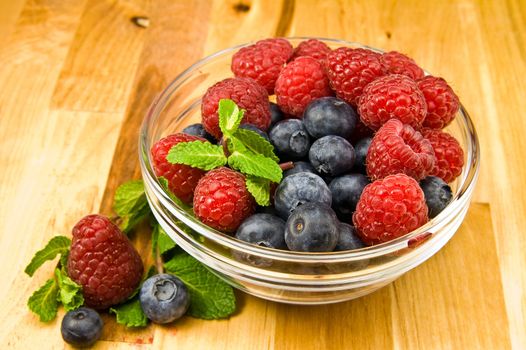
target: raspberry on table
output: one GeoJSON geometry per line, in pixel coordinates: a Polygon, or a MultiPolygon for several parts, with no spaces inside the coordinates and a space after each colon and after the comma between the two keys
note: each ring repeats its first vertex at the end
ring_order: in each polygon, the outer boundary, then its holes
{"type": "Polygon", "coordinates": [[[187,204],[191,204],[193,196],[194,190],[199,180],[205,173],[205,171],[182,164],[171,164],[166,159],[167,154],[173,146],[181,142],[201,141],[205,142],[207,141],[203,138],[183,133],[176,133],[168,136],[156,142],[151,150],[152,160],[154,171],[157,176],[166,178],[168,182],[168,187],[173,194],[187,204]]]}
{"type": "Polygon", "coordinates": [[[378,78],[366,86],[358,102],[358,110],[362,122],[373,130],[377,130],[386,122],[390,119],[395,118],[417,129],[421,127],[423,121],[426,116],[427,109],[424,97],[414,80],[404,75],[396,74],[392,74],[378,78]]]}
{"type": "Polygon", "coordinates": [[[72,230],[72,241],[67,264],[68,276],[82,287],[82,291],[86,305],[95,309],[104,309],[123,302],[135,291],[141,280],[143,272],[143,263],[138,253],[128,239],[115,224],[105,217],[100,215],[88,215],[80,220],[72,230]]]}
{"type": "Polygon", "coordinates": [[[328,54],[332,51],[325,43],[320,41],[316,39],[310,39],[301,42],[294,50],[292,58],[294,61],[297,57],[308,56],[314,58],[323,64],[326,60],[328,54]]]}
{"type": "Polygon", "coordinates": [[[393,174],[402,173],[419,180],[429,175],[435,163],[435,154],[432,146],[430,142],[424,138],[420,132],[416,131],[410,126],[404,124],[397,119],[391,119],[380,128],[375,135],[369,147],[366,159],[366,167],[368,176],[373,180],[380,179],[393,174]]]}
{"type": "Polygon", "coordinates": [[[225,167],[221,167],[210,171],[204,176],[200,180],[195,190],[193,205],[193,209],[196,216],[203,223],[217,230],[230,233],[236,231],[239,226],[246,218],[254,213],[256,208],[255,201],[251,194],[247,190],[245,182],[245,177],[240,173],[225,167]]]}
{"type": "Polygon", "coordinates": [[[357,205],[356,211],[353,215],[353,222],[361,239],[368,245],[372,245],[386,242],[404,235],[425,224],[428,220],[428,209],[426,205],[424,194],[419,185],[414,179],[404,174],[395,174],[374,182],[366,186],[357,205]]]}
{"type": "Polygon", "coordinates": [[[419,67],[413,59],[399,52],[395,51],[393,51],[382,54],[381,59],[382,63],[387,71],[388,74],[401,74],[409,77],[415,80],[419,79],[424,77],[424,73],[423,69],[419,67]]]}
{"type": "Polygon", "coordinates": [[[293,116],[301,118],[305,109],[310,102],[318,98],[332,95],[333,93],[329,85],[329,81],[322,65],[315,58],[304,56],[296,59],[288,64],[280,73],[276,83],[275,91],[277,99],[277,103],[282,111],[293,116]]]}
{"type": "Polygon", "coordinates": [[[451,123],[459,109],[460,102],[458,97],[444,79],[432,76],[427,76],[417,81],[417,85],[424,95],[427,107],[427,113],[422,126],[437,129],[441,129],[451,123]]]}
{"type": "Polygon", "coordinates": [[[268,94],[273,95],[276,81],[281,70],[290,59],[293,53],[293,49],[291,45],[287,40],[280,38],[273,38],[259,41],[252,45],[242,48],[233,55],[231,66],[232,71],[236,77],[243,77],[253,79],[267,90],[268,94]]]}
{"type": "Polygon", "coordinates": [[[341,98],[353,106],[356,106],[365,86],[377,78],[386,74],[385,68],[382,64],[380,54],[371,50],[357,48],[357,49],[342,47],[332,51],[328,54],[326,63],[327,73],[332,88],[336,93],[337,97],[341,98]]]}
{"type": "Polygon", "coordinates": [[[201,109],[202,117],[202,123],[206,131],[212,135],[218,140],[222,137],[222,133],[219,127],[218,110],[218,104],[221,99],[232,99],[240,108],[246,110],[241,124],[249,123],[266,132],[271,122],[271,115],[268,94],[264,88],[252,79],[246,78],[228,78],[215,84],[208,89],[202,99],[201,109]]]}
{"type": "Polygon", "coordinates": [[[458,141],[451,135],[439,129],[432,129],[424,128],[422,132],[423,137],[429,141],[434,151],[434,154],[436,158],[434,166],[429,174],[443,179],[446,183],[450,183],[461,174],[464,163],[464,153],[458,141]]]}

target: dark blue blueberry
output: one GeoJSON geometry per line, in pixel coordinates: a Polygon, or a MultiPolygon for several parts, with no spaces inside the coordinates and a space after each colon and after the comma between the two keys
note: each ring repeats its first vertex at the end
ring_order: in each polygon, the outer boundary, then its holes
{"type": "Polygon", "coordinates": [[[372,137],[363,138],[356,143],[354,147],[356,156],[355,163],[352,171],[360,172],[358,173],[366,174],[366,158],[369,147],[372,141],[372,137]]]}
{"type": "Polygon", "coordinates": [[[332,194],[332,207],[337,214],[340,220],[347,222],[351,222],[352,218],[352,214],[355,210],[358,202],[365,186],[369,184],[368,178],[362,174],[349,174],[333,179],[329,185],[329,188],[332,194]]]}
{"type": "Polygon", "coordinates": [[[276,150],[278,156],[282,160],[300,160],[308,154],[311,143],[310,137],[301,120],[295,119],[288,119],[279,122],[272,128],[269,134],[270,139],[276,150]]]}
{"type": "Polygon", "coordinates": [[[284,178],[276,189],[274,196],[274,201],[275,207],[278,213],[283,219],[287,219],[290,214],[300,205],[310,202],[320,202],[330,206],[332,201],[330,190],[321,177],[312,173],[306,172],[300,172],[284,178]]]}
{"type": "Polygon", "coordinates": [[[335,251],[342,251],[358,249],[363,248],[366,246],[357,235],[354,227],[348,224],[344,223],[340,223],[340,229],[338,242],[335,248],[335,251]]]}
{"type": "Polygon", "coordinates": [[[316,172],[314,168],[309,162],[303,161],[296,161],[298,162],[294,162],[294,167],[283,172],[283,177],[285,177],[301,172],[310,172],[315,174],[316,172]]]}
{"type": "Polygon", "coordinates": [[[342,137],[338,136],[329,135],[316,140],[312,145],[309,151],[309,158],[310,162],[314,167],[318,173],[324,176],[328,175],[333,177],[350,171],[354,165],[355,159],[355,153],[354,149],[350,143],[342,137]]]}
{"type": "Polygon", "coordinates": [[[147,279],[141,287],[139,296],[141,307],[145,314],[152,322],[162,324],[169,323],[179,318],[184,315],[188,308],[190,303],[190,297],[186,286],[180,279],[170,274],[157,274],[147,279]]]}
{"type": "Polygon", "coordinates": [[[85,307],[80,308],[67,312],[62,321],[61,326],[61,333],[65,342],[77,347],[88,347],[94,344],[101,336],[103,325],[103,321],[99,314],[95,310],[85,307]]]}
{"type": "Polygon", "coordinates": [[[420,186],[423,190],[427,206],[428,206],[428,214],[429,218],[433,218],[439,214],[450,202],[452,198],[452,191],[449,185],[440,178],[433,176],[429,176],[420,181],[420,186]]]}
{"type": "Polygon", "coordinates": [[[255,126],[251,124],[241,124],[239,127],[239,128],[248,130],[253,131],[257,133],[262,137],[268,141],[270,142],[268,135],[268,134],[255,126]]]}
{"type": "Polygon", "coordinates": [[[326,252],[333,251],[338,241],[339,235],[339,222],[333,210],[328,206],[322,203],[308,203],[298,207],[290,216],[286,222],[285,239],[287,245],[290,250],[306,252],[326,252]]]}
{"type": "Polygon", "coordinates": [[[215,144],[217,140],[211,135],[207,132],[206,131],[201,123],[197,123],[188,126],[183,129],[182,132],[187,134],[196,136],[201,137],[206,139],[210,142],[215,144]]]}
{"type": "Polygon", "coordinates": [[[271,120],[271,121],[270,128],[278,122],[284,119],[284,114],[276,103],[270,102],[271,120]]]}
{"type": "Polygon", "coordinates": [[[322,97],[311,102],[305,109],[303,119],[305,126],[310,135],[315,139],[330,135],[336,135],[348,139],[351,135],[354,129],[358,119],[357,114],[351,106],[341,99],[334,97],[322,97]]]}
{"type": "Polygon", "coordinates": [[[235,237],[238,239],[264,247],[279,249],[285,249],[286,247],[284,239],[285,221],[276,216],[268,214],[261,213],[259,214],[255,214],[244,220],[237,230],[235,237]]]}

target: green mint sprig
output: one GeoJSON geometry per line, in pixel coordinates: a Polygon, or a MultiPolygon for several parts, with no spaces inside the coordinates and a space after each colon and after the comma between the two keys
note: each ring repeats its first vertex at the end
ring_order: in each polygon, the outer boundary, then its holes
{"type": "Polygon", "coordinates": [[[218,106],[219,126],[223,134],[223,145],[212,145],[211,143],[198,141],[179,143],[171,148],[167,156],[167,161],[173,164],[184,164],[207,171],[228,164],[231,168],[247,175],[247,190],[252,194],[259,205],[270,205],[270,191],[261,190],[267,187],[266,183],[274,182],[279,183],[282,178],[282,170],[278,163],[279,159],[275,154],[273,145],[254,131],[239,128],[245,111],[237,106],[235,102],[229,99],[221,99],[218,106]],[[248,177],[252,178],[248,183],[248,177]],[[255,186],[256,182],[261,186],[255,186]],[[224,145],[226,145],[226,153],[224,145]]]}

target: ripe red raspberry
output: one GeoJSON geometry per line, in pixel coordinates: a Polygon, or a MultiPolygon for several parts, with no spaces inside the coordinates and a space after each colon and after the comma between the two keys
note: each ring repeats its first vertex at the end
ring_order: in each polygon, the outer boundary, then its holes
{"type": "Polygon", "coordinates": [[[359,100],[358,109],[362,122],[374,130],[378,130],[382,125],[390,119],[394,118],[399,120],[406,124],[410,125],[414,128],[419,129],[426,115],[426,105],[424,97],[414,80],[403,75],[394,74],[384,76],[377,79],[366,86],[359,100]]]}
{"type": "Polygon", "coordinates": [[[439,129],[426,129],[428,128],[422,130],[422,134],[430,143],[434,151],[434,154],[436,158],[434,167],[433,168],[429,175],[436,176],[442,178],[445,182],[450,183],[461,174],[464,163],[464,153],[458,141],[451,135],[439,129]]]}
{"type": "Polygon", "coordinates": [[[424,73],[423,69],[419,67],[413,59],[401,53],[394,51],[393,51],[382,54],[381,60],[388,74],[401,74],[409,77],[415,80],[419,79],[424,77],[424,73]]]}
{"type": "Polygon", "coordinates": [[[287,40],[279,38],[260,40],[252,45],[242,48],[233,55],[231,66],[232,71],[236,77],[252,78],[267,90],[268,94],[273,94],[276,80],[281,70],[289,60],[293,53],[293,49],[291,45],[287,40]]]}
{"type": "Polygon", "coordinates": [[[337,96],[355,107],[365,86],[377,78],[385,74],[385,68],[380,61],[381,55],[373,51],[359,48],[355,49],[342,47],[332,51],[328,54],[326,63],[327,73],[332,88],[336,93],[337,96]]]}
{"type": "Polygon", "coordinates": [[[225,232],[233,232],[237,229],[244,219],[253,214],[255,210],[255,200],[246,188],[245,178],[242,174],[228,168],[222,167],[208,172],[199,182],[196,188],[194,197],[193,208],[195,215],[205,224],[218,230],[225,232]]]}
{"type": "Polygon", "coordinates": [[[326,44],[316,39],[308,39],[310,40],[303,41],[295,48],[292,59],[299,57],[306,56],[312,57],[316,59],[323,64],[326,60],[328,54],[332,51],[326,44]]]}
{"type": "Polygon", "coordinates": [[[181,142],[201,141],[208,142],[203,138],[182,133],[170,135],[156,142],[151,150],[152,161],[155,174],[159,177],[163,177],[167,179],[169,188],[173,194],[184,202],[188,204],[192,203],[194,190],[199,180],[205,173],[205,171],[182,164],[172,164],[167,161],[166,157],[170,149],[175,145],[181,142]]]}
{"type": "Polygon", "coordinates": [[[380,128],[374,136],[368,151],[366,159],[366,167],[368,176],[373,180],[380,179],[392,174],[403,173],[418,180],[422,179],[430,174],[435,162],[435,156],[430,142],[423,137],[419,132],[414,130],[411,126],[403,124],[398,119],[391,119],[380,128]]]}
{"type": "Polygon", "coordinates": [[[330,96],[333,94],[330,88],[328,79],[321,63],[312,57],[304,56],[296,59],[288,64],[281,72],[276,83],[276,91],[277,103],[282,111],[293,116],[301,118],[306,107],[313,100],[321,97],[330,96]]]}
{"type": "Polygon", "coordinates": [[[202,99],[201,111],[202,113],[202,123],[206,131],[219,140],[222,135],[218,121],[218,104],[221,99],[232,99],[241,109],[245,109],[245,113],[241,124],[249,123],[264,131],[267,130],[271,122],[271,117],[268,95],[265,89],[253,80],[248,78],[229,78],[215,84],[208,89],[202,99]]]}
{"type": "Polygon", "coordinates": [[[72,241],[67,264],[67,269],[69,277],[81,286],[86,305],[96,309],[105,309],[113,305],[119,304],[127,299],[139,285],[143,272],[143,263],[137,251],[120,229],[107,218],[99,215],[88,215],[80,220],[72,230],[72,241]]]}
{"type": "Polygon", "coordinates": [[[444,79],[431,76],[427,76],[417,81],[417,85],[423,94],[427,105],[427,113],[422,126],[437,129],[441,129],[451,123],[459,109],[459,99],[452,89],[444,79]]]}
{"type": "Polygon", "coordinates": [[[361,239],[368,245],[373,245],[389,241],[404,235],[425,224],[428,220],[428,209],[426,205],[424,194],[419,185],[414,179],[403,174],[396,174],[374,182],[366,186],[362,193],[353,216],[353,222],[361,239]]]}

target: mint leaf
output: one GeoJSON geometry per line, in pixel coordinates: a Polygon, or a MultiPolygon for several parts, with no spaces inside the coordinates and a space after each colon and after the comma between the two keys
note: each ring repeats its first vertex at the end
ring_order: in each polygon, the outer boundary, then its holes
{"type": "Polygon", "coordinates": [[[142,205],[143,206],[136,211],[129,215],[121,217],[121,222],[119,226],[123,233],[127,234],[133,229],[134,229],[136,225],[147,217],[151,212],[151,210],[147,202],[142,205]]]}
{"type": "Polygon", "coordinates": [[[31,261],[23,271],[30,276],[34,276],[33,275],[39,267],[43,265],[43,263],[49,260],[53,260],[58,254],[64,254],[69,251],[71,240],[64,236],[56,236],[51,239],[43,249],[35,253],[31,261]]]}
{"type": "Polygon", "coordinates": [[[81,286],[76,283],[67,276],[67,275],[62,273],[60,269],[57,268],[55,271],[55,275],[57,279],[59,290],[57,297],[57,301],[59,301],[63,304],[66,311],[74,310],[78,308],[83,305],[84,301],[83,294],[82,296],[81,286]]]}
{"type": "Polygon", "coordinates": [[[228,163],[232,168],[240,171],[246,174],[265,178],[274,182],[279,183],[282,177],[282,171],[278,164],[271,159],[259,154],[255,154],[250,151],[241,152],[236,150],[228,157],[228,163]]]}
{"type": "Polygon", "coordinates": [[[224,135],[228,136],[233,134],[238,128],[244,115],[245,110],[240,110],[236,103],[229,99],[220,99],[218,106],[219,126],[224,135]]]}
{"type": "Polygon", "coordinates": [[[269,142],[254,131],[245,129],[238,129],[233,136],[242,142],[245,147],[250,150],[256,154],[260,154],[269,158],[279,163],[279,158],[275,155],[274,150],[274,146],[269,142]]]}
{"type": "Polygon", "coordinates": [[[142,180],[132,180],[120,185],[117,189],[114,198],[114,202],[113,209],[122,220],[119,226],[124,233],[128,233],[130,231],[141,221],[150,214],[150,210],[144,189],[144,185],[142,180]]]}
{"type": "Polygon", "coordinates": [[[246,185],[247,189],[252,195],[255,199],[258,205],[263,206],[270,206],[270,180],[250,175],[246,176],[246,185]]]}
{"type": "Polygon", "coordinates": [[[109,309],[109,312],[115,314],[117,323],[122,324],[128,327],[144,327],[148,324],[148,320],[141,307],[140,302],[138,297],[135,297],[134,299],[109,309]]]}
{"type": "Polygon", "coordinates": [[[171,164],[185,164],[195,168],[203,169],[207,171],[226,164],[227,159],[224,154],[222,147],[217,145],[214,145],[208,142],[196,141],[190,142],[182,142],[175,145],[171,148],[166,158],[171,164]]]}
{"type": "Polygon", "coordinates": [[[52,278],[47,280],[45,284],[32,294],[28,301],[27,305],[32,312],[36,314],[40,317],[40,321],[47,322],[53,320],[56,316],[58,308],[57,295],[58,297],[59,289],[57,282],[52,278]]]}
{"type": "Polygon", "coordinates": [[[187,314],[195,318],[210,319],[214,319],[225,318],[235,312],[236,306],[236,299],[232,287],[212,273],[199,262],[186,253],[181,251],[175,255],[172,259],[165,263],[165,269],[169,272],[174,274],[184,282],[187,287],[190,294],[190,306],[187,314]]]}
{"type": "Polygon", "coordinates": [[[152,250],[153,256],[156,256],[156,249],[158,246],[159,254],[162,255],[176,247],[176,243],[172,240],[162,227],[157,223],[154,228],[152,232],[152,250]]]}

